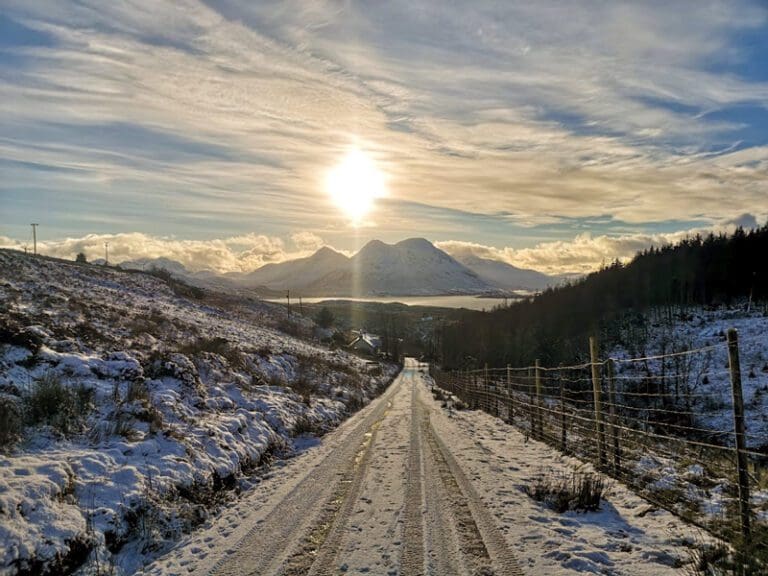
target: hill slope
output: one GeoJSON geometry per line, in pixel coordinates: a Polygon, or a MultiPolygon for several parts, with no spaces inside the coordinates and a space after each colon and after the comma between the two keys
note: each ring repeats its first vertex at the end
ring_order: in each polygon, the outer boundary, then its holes
{"type": "Polygon", "coordinates": [[[278,331],[280,325],[301,333],[312,329],[309,321],[287,324],[283,309],[263,303],[206,293],[202,301],[179,296],[168,283],[150,275],[34,257],[0,249],[0,449],[7,452],[0,470],[0,573],[63,573],[87,561],[108,565],[113,558],[120,573],[131,573],[147,556],[159,553],[178,535],[205,520],[211,509],[226,499],[226,488],[247,487],[247,475],[270,460],[272,454],[291,452],[294,434],[331,427],[377,393],[390,379],[394,367],[384,365],[372,373],[362,360],[339,351],[333,352],[278,331]]]}
{"type": "Polygon", "coordinates": [[[349,260],[346,256],[327,247],[323,247],[309,257],[278,263],[268,264],[252,272],[236,278],[235,282],[249,286],[263,286],[275,290],[284,290],[293,288],[298,290],[311,285],[325,276],[330,272],[339,269],[344,269],[349,266],[349,260]]]}
{"type": "Polygon", "coordinates": [[[537,271],[519,268],[502,261],[483,258],[470,254],[455,257],[460,262],[473,271],[485,282],[500,289],[511,290],[523,290],[538,291],[543,290],[550,286],[557,284],[557,279],[537,271]]]}

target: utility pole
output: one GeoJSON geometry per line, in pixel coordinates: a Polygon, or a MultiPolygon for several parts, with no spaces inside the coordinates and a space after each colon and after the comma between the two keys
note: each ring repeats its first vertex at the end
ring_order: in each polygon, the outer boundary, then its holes
{"type": "Polygon", "coordinates": [[[32,223],[31,226],[32,226],[33,238],[33,254],[37,256],[36,245],[36,229],[39,224],[37,223],[32,223]]]}
{"type": "Polygon", "coordinates": [[[109,255],[108,251],[109,243],[107,242],[104,243],[105,249],[105,266],[107,266],[109,265],[108,256],[109,255]]]}
{"type": "Polygon", "coordinates": [[[290,300],[290,290],[287,290],[287,296],[286,294],[287,300],[287,312],[289,319],[291,315],[290,300]]]}
{"type": "Polygon", "coordinates": [[[299,303],[300,315],[304,316],[303,315],[303,308],[301,296],[299,296],[299,303]]]}

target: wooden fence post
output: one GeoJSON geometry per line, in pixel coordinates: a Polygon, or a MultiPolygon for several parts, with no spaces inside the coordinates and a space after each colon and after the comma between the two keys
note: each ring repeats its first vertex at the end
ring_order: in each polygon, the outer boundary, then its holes
{"type": "Polygon", "coordinates": [[[743,540],[743,553],[746,558],[751,542],[750,511],[750,502],[748,468],[748,461],[746,451],[746,446],[743,399],[738,342],[738,332],[732,328],[727,333],[728,350],[733,402],[734,424],[737,462],[741,525],[743,540]]]}
{"type": "Polygon", "coordinates": [[[511,379],[511,366],[507,363],[506,376],[507,388],[509,400],[508,411],[508,420],[509,424],[514,424],[514,398],[511,379]]]}
{"type": "Polygon", "coordinates": [[[609,412],[611,423],[613,446],[613,464],[614,474],[618,475],[621,465],[621,455],[619,435],[618,420],[616,412],[616,396],[614,372],[614,364],[612,359],[608,359],[606,367],[607,369],[609,401],[609,412]]]}
{"type": "Polygon", "coordinates": [[[598,456],[598,467],[605,467],[605,458],[602,419],[602,404],[601,399],[602,393],[599,366],[598,365],[598,349],[596,337],[590,337],[589,342],[590,346],[591,366],[594,404],[595,426],[598,456]]]}
{"type": "Polygon", "coordinates": [[[484,398],[483,402],[484,406],[484,410],[489,414],[491,413],[490,405],[489,388],[489,375],[488,364],[486,361],[484,368],[484,392],[483,396],[484,398]]]}
{"type": "Polygon", "coordinates": [[[535,361],[535,379],[536,401],[536,415],[539,439],[544,440],[542,412],[542,399],[541,376],[540,362],[537,358],[535,361]]]}
{"type": "Polygon", "coordinates": [[[535,394],[533,382],[534,377],[532,368],[528,366],[527,373],[528,403],[528,406],[530,418],[530,436],[535,438],[536,427],[535,424],[535,409],[534,411],[535,394]]]}
{"type": "Polygon", "coordinates": [[[564,385],[562,375],[558,374],[559,384],[560,401],[561,419],[561,449],[564,454],[567,449],[567,422],[565,408],[564,385]]]}

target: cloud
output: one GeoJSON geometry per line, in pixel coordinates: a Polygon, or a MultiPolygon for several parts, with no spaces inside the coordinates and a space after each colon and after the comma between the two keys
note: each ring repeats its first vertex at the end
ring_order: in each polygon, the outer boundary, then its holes
{"type": "Polygon", "coordinates": [[[755,215],[749,213],[745,213],[733,219],[725,221],[723,225],[730,227],[740,227],[746,229],[754,229],[760,226],[755,215]]]}
{"type": "Polygon", "coordinates": [[[576,235],[573,239],[542,242],[530,248],[499,248],[476,243],[457,241],[447,241],[435,242],[436,246],[454,256],[461,256],[471,254],[483,258],[500,260],[518,267],[537,270],[549,274],[587,274],[615,261],[628,262],[639,252],[654,246],[658,247],[676,243],[687,237],[712,233],[730,233],[738,226],[754,228],[758,225],[754,215],[745,214],[736,222],[726,221],[709,228],[699,228],[668,233],[651,234],[635,233],[616,235],[594,235],[588,232],[576,235]]]}
{"type": "MultiPolygon", "coordinates": [[[[115,264],[130,260],[164,258],[178,261],[191,271],[210,270],[222,273],[229,272],[248,272],[268,263],[282,261],[307,256],[316,250],[307,241],[301,246],[297,245],[295,250],[287,250],[282,239],[263,235],[251,234],[220,239],[204,240],[190,240],[153,236],[141,233],[124,233],[120,234],[93,234],[82,237],[38,242],[38,252],[44,255],[73,260],[78,253],[83,252],[89,261],[105,257],[105,243],[109,243],[109,261],[115,264]]],[[[0,235],[0,248],[24,249],[25,243],[0,235]]],[[[319,247],[324,244],[320,237],[308,232],[293,234],[306,239],[312,238],[319,247]]]]}
{"type": "MultiPolygon", "coordinates": [[[[734,218],[765,204],[768,149],[764,136],[748,144],[742,134],[751,120],[730,120],[722,112],[751,107],[767,115],[768,82],[742,74],[741,64],[757,57],[740,37],[765,31],[768,13],[762,1],[714,0],[703,9],[698,1],[628,3],[480,2],[450,6],[432,0],[355,3],[286,1],[278,3],[137,0],[124,3],[5,0],[3,13],[51,39],[45,44],[4,48],[14,66],[0,59],[0,151],[4,176],[0,194],[18,209],[12,218],[30,222],[32,207],[24,207],[31,189],[50,199],[72,198],[88,218],[74,218],[62,209],[55,212],[60,225],[84,235],[83,221],[122,221],[129,230],[146,223],[151,231],[171,219],[186,237],[197,235],[201,221],[218,223],[218,229],[245,233],[258,221],[260,232],[285,237],[286,228],[318,229],[327,224],[343,226],[345,221],[322,191],[322,177],[353,141],[361,142],[387,172],[392,202],[416,202],[446,209],[488,214],[514,214],[516,224],[608,214],[626,222],[734,218]]],[[[398,211],[382,212],[371,217],[381,231],[399,225],[398,211]]]]}
{"type": "Polygon", "coordinates": [[[301,251],[310,251],[314,252],[325,245],[324,240],[319,236],[311,232],[305,231],[297,232],[291,235],[291,239],[296,248],[301,251]]]}

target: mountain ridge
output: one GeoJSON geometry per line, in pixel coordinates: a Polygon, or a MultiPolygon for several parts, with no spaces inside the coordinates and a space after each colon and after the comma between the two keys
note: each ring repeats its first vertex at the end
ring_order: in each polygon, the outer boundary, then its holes
{"type": "Polygon", "coordinates": [[[539,291],[557,283],[559,279],[533,270],[521,269],[501,261],[478,257],[471,254],[452,255],[442,250],[425,238],[413,237],[391,244],[375,239],[368,242],[355,254],[349,257],[327,246],[322,247],[309,256],[278,263],[268,263],[250,272],[218,274],[208,271],[192,272],[180,263],[166,258],[140,259],[122,264],[126,267],[146,268],[157,265],[195,284],[214,283],[219,286],[273,293],[290,290],[297,295],[323,297],[477,295],[510,292],[517,290],[539,291]]]}

